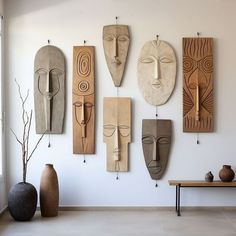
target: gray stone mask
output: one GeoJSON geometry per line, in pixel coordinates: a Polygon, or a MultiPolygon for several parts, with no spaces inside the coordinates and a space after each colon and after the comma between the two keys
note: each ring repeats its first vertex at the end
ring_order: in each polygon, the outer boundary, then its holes
{"type": "Polygon", "coordinates": [[[168,161],[171,144],[172,128],[171,120],[160,120],[146,119],[148,120],[143,120],[142,125],[142,144],[145,161],[147,168],[152,179],[156,180],[161,179],[165,171],[168,161]]]}

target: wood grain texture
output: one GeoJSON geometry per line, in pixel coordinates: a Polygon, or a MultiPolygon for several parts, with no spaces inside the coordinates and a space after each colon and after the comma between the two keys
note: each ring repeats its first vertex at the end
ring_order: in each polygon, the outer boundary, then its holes
{"type": "Polygon", "coordinates": [[[213,50],[213,38],[183,38],[183,132],[213,132],[214,125],[213,116],[213,50]]]}
{"type": "Polygon", "coordinates": [[[95,69],[94,52],[95,50],[93,46],[77,46],[73,48],[73,113],[73,154],[95,154],[95,69]]]}
{"type": "Polygon", "coordinates": [[[236,181],[228,182],[217,181],[209,182],[198,180],[169,180],[169,185],[174,186],[180,185],[182,187],[228,187],[236,187],[236,181]]]}
{"type": "Polygon", "coordinates": [[[107,166],[107,170],[113,172],[127,172],[129,168],[128,167],[128,158],[129,154],[128,150],[128,145],[131,141],[131,99],[127,97],[105,97],[103,105],[103,140],[106,144],[107,166]]]}

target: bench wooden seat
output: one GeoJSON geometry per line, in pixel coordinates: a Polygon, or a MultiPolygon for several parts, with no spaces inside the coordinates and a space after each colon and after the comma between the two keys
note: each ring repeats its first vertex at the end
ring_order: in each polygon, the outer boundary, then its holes
{"type": "Polygon", "coordinates": [[[204,187],[208,188],[217,187],[236,187],[236,181],[228,182],[217,181],[209,182],[204,181],[200,180],[170,180],[168,181],[170,186],[175,186],[176,188],[176,211],[178,216],[180,216],[180,188],[183,187],[204,187]]]}

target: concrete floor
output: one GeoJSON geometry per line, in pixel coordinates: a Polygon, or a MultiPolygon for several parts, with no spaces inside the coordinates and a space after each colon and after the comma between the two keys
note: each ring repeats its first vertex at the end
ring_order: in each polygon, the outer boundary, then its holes
{"type": "Polygon", "coordinates": [[[40,212],[37,211],[32,221],[26,222],[14,222],[7,211],[0,219],[0,236],[53,236],[98,236],[209,236],[236,236],[236,210],[211,209],[195,210],[182,210],[182,217],[177,217],[174,210],[129,210],[111,211],[60,211],[59,216],[54,218],[43,218],[40,216],[40,212]]]}

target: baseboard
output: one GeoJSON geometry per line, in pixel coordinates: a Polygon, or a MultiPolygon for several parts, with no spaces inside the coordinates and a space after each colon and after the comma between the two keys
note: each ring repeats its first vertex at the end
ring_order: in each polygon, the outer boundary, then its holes
{"type": "Polygon", "coordinates": [[[0,217],[7,211],[8,207],[6,205],[0,212],[0,217]]]}
{"type": "MultiPolygon", "coordinates": [[[[172,212],[175,207],[176,206],[59,206],[59,211],[169,211],[171,210],[172,212]]],[[[180,210],[236,210],[236,206],[184,206],[180,208],[182,209],[180,210]]]]}

